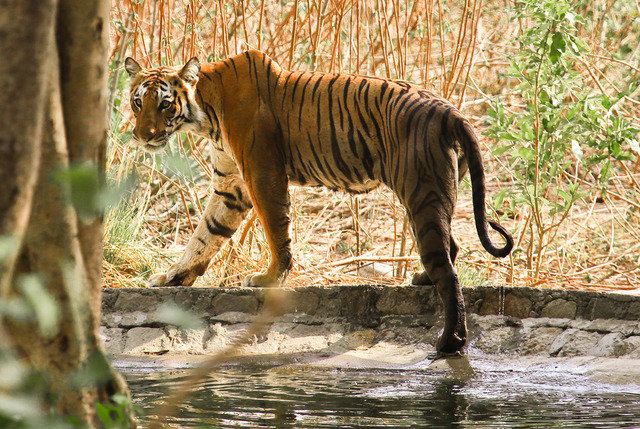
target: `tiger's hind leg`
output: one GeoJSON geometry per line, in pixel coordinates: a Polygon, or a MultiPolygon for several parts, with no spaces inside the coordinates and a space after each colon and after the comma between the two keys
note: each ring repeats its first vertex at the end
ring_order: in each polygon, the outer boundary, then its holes
{"type": "Polygon", "coordinates": [[[451,218],[441,219],[442,211],[430,208],[411,215],[422,264],[425,269],[425,274],[429,279],[433,279],[439,296],[443,305],[444,317],[444,330],[436,345],[437,351],[444,354],[450,354],[460,352],[466,341],[467,333],[465,307],[459,280],[452,261],[451,234],[449,222],[451,218]]]}
{"type": "Polygon", "coordinates": [[[443,305],[444,319],[444,329],[436,345],[437,351],[443,354],[459,353],[466,342],[467,334],[465,306],[458,277],[453,264],[459,248],[452,237],[451,223],[457,197],[458,177],[457,159],[454,151],[447,146],[435,145],[426,157],[429,161],[417,166],[422,170],[422,174],[408,172],[401,183],[394,187],[396,193],[405,206],[412,224],[414,234],[424,271],[417,280],[432,280],[443,305]],[[433,167],[436,163],[439,167],[436,173],[433,167]]]}
{"type": "MultiPolygon", "coordinates": [[[[410,284],[419,286],[434,285],[434,283],[429,277],[427,271],[422,271],[414,274],[410,284]]],[[[455,261],[458,253],[459,247],[452,235],[451,234],[450,241],[450,255],[451,263],[455,266],[455,261]]]]}

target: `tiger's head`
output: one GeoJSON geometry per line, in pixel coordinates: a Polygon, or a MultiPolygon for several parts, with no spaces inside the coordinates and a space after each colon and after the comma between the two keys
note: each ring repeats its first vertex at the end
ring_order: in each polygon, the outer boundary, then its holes
{"type": "Polygon", "coordinates": [[[159,150],[166,145],[171,135],[177,131],[199,131],[202,126],[205,116],[195,99],[196,87],[200,70],[200,61],[195,57],[188,61],[182,68],[172,67],[162,67],[143,69],[133,58],[129,57],[125,61],[125,68],[131,78],[130,95],[131,107],[135,117],[135,126],[132,134],[135,142],[146,151],[154,152],[159,150]]]}

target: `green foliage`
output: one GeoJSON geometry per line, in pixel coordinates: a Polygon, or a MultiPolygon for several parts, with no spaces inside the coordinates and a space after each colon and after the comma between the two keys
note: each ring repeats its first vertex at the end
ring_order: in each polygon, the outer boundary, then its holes
{"type": "Polygon", "coordinates": [[[139,415],[141,414],[141,410],[139,408],[132,405],[129,398],[125,395],[121,394],[116,394],[111,397],[112,403],[108,404],[96,403],[96,411],[99,419],[105,429],[125,429],[130,427],[129,421],[127,415],[132,411],[139,415]]]}
{"type": "Polygon", "coordinates": [[[160,322],[167,324],[173,325],[180,329],[186,330],[191,329],[197,329],[203,326],[203,321],[193,312],[185,309],[173,303],[164,303],[154,312],[154,318],[160,322]]]}
{"type": "Polygon", "coordinates": [[[91,163],[87,163],[67,168],[62,168],[56,172],[55,179],[68,190],[68,195],[69,199],[79,216],[86,219],[90,219],[100,214],[107,208],[115,205],[121,200],[122,196],[130,190],[136,185],[137,181],[134,176],[130,176],[116,183],[114,182],[109,186],[101,179],[101,175],[95,164],[91,163]]]}
{"type": "Polygon", "coordinates": [[[497,100],[488,112],[488,136],[499,142],[493,151],[495,156],[506,157],[516,182],[513,188],[501,191],[495,198],[495,203],[500,207],[507,196],[511,201],[511,208],[525,206],[530,208],[529,234],[531,238],[527,248],[528,266],[532,267],[534,254],[538,254],[536,265],[539,269],[542,249],[555,237],[558,228],[566,218],[576,200],[586,195],[581,189],[582,180],[577,173],[582,169],[593,171],[600,186],[605,189],[612,170],[612,162],[631,159],[639,153],[636,137],[640,131],[628,118],[619,114],[616,104],[635,87],[610,96],[591,87],[585,59],[588,53],[587,44],[578,36],[580,27],[585,24],[585,19],[575,14],[576,4],[567,0],[522,0],[517,3],[516,18],[533,23],[518,39],[519,49],[510,60],[508,76],[518,82],[514,89],[525,105],[522,110],[515,113],[508,111],[502,101],[497,100]]]}

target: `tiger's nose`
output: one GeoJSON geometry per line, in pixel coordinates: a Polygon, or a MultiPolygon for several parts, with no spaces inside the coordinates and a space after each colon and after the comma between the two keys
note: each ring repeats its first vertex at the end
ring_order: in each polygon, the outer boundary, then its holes
{"type": "Polygon", "coordinates": [[[157,130],[156,128],[147,128],[149,129],[139,131],[137,134],[141,140],[148,141],[152,140],[155,137],[157,130]]]}

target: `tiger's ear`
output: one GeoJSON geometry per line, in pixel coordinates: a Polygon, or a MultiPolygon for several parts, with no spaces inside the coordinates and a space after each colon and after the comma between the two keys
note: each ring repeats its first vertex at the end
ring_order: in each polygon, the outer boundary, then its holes
{"type": "Polygon", "coordinates": [[[125,61],[125,68],[128,73],[130,77],[135,77],[142,69],[142,68],[137,61],[130,57],[127,57],[125,61]]]}
{"type": "Polygon", "coordinates": [[[201,68],[200,63],[197,57],[193,57],[187,62],[179,72],[179,76],[186,82],[190,84],[194,84],[197,80],[200,69],[201,68]]]}

